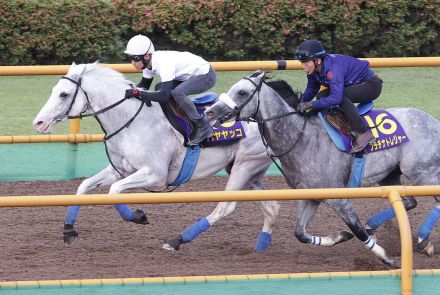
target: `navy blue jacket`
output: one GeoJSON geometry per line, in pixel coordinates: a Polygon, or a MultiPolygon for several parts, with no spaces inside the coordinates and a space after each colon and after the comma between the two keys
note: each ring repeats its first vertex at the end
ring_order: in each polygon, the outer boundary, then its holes
{"type": "Polygon", "coordinates": [[[330,91],[330,95],[312,102],[313,109],[318,109],[335,106],[343,102],[344,87],[355,85],[369,80],[374,76],[374,72],[369,66],[369,62],[364,60],[360,60],[351,56],[335,54],[327,54],[323,59],[320,73],[316,72],[310,75],[306,75],[308,80],[306,89],[302,97],[303,102],[311,101],[315,97],[319,90],[321,85],[326,86],[330,91]]]}

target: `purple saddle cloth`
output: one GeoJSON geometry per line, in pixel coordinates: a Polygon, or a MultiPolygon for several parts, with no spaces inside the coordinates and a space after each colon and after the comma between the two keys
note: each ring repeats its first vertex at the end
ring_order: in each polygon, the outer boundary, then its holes
{"type": "MultiPolygon", "coordinates": [[[[396,118],[392,114],[385,110],[369,110],[364,112],[360,112],[362,120],[370,127],[373,134],[376,140],[365,147],[364,153],[370,153],[394,147],[401,144],[410,141],[404,130],[396,118]]],[[[327,121],[323,120],[323,116],[320,114],[321,122],[322,120],[329,135],[333,140],[339,149],[345,152],[349,152],[352,148],[352,138],[330,125],[327,121]]]]}
{"type": "MultiPolygon", "coordinates": [[[[241,121],[235,121],[233,122],[228,122],[224,123],[217,128],[213,127],[214,135],[202,143],[207,146],[211,146],[225,144],[229,144],[246,137],[241,121]]],[[[204,117],[204,111],[214,103],[217,99],[217,94],[211,92],[207,92],[193,99],[193,100],[200,115],[204,117]]],[[[173,115],[179,123],[181,128],[176,128],[182,130],[181,133],[185,138],[185,142],[187,142],[190,134],[190,127],[187,120],[180,115],[174,112],[173,115]]]]}

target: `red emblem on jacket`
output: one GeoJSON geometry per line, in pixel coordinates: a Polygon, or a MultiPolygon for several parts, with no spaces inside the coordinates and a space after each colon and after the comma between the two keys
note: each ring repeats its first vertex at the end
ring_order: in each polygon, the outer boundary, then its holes
{"type": "Polygon", "coordinates": [[[334,78],[333,77],[333,74],[330,70],[327,74],[327,78],[330,79],[334,78]]]}

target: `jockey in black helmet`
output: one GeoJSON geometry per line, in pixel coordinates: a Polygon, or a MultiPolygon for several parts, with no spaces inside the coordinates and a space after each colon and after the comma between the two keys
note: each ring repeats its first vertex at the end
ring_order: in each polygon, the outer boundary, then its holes
{"type": "Polygon", "coordinates": [[[298,112],[305,112],[310,109],[317,109],[337,107],[344,113],[346,117],[353,125],[356,136],[351,153],[360,152],[370,143],[376,139],[370,130],[361,119],[355,107],[354,103],[365,103],[376,99],[380,95],[382,88],[382,81],[374,72],[370,67],[368,61],[364,61],[350,56],[337,54],[328,54],[320,42],[313,39],[302,42],[298,47],[295,53],[295,58],[300,61],[307,76],[307,86],[302,97],[302,101],[298,106],[298,112]],[[327,89],[318,93],[321,86],[327,87],[327,89]],[[318,94],[317,100],[311,101],[318,94]]]}

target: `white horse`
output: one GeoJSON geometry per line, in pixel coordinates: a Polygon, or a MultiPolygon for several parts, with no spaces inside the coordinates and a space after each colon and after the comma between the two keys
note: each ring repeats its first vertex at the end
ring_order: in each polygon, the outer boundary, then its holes
{"type": "MultiPolygon", "coordinates": [[[[97,187],[110,185],[109,194],[118,194],[128,189],[160,187],[173,183],[180,172],[187,148],[183,146],[182,136],[175,130],[166,118],[159,104],[154,102],[150,108],[137,99],[124,99],[125,90],[131,87],[131,82],[118,72],[96,62],[92,64],[72,64],[66,76],[62,77],[53,89],[49,99],[33,121],[34,126],[39,133],[50,133],[55,125],[71,117],[79,116],[87,111],[97,119],[106,135],[105,143],[110,165],[99,173],[83,181],[76,192],[80,196],[97,187]]],[[[232,144],[201,149],[199,159],[190,180],[211,176],[224,168],[230,168],[230,175],[225,190],[264,189],[262,178],[271,163],[258,131],[256,124],[243,124],[246,137],[232,144]]],[[[220,202],[212,213],[177,235],[167,240],[163,248],[169,250],[178,250],[181,244],[189,242],[206,230],[213,224],[234,211],[237,202],[220,202]]],[[[278,215],[279,205],[273,201],[260,202],[264,218],[264,225],[256,246],[257,251],[264,252],[270,244],[273,225],[278,215]]],[[[64,240],[66,244],[72,243],[79,234],[73,227],[80,206],[69,206],[65,217],[64,240]]],[[[142,224],[149,223],[142,210],[133,211],[126,205],[114,205],[124,220],[142,224]]]]}

